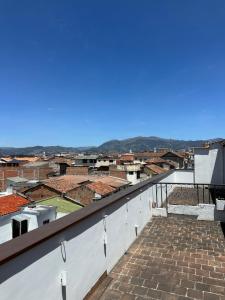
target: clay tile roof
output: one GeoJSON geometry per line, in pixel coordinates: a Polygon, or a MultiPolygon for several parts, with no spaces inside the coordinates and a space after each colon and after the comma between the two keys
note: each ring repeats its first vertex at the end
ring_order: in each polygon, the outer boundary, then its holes
{"type": "Polygon", "coordinates": [[[38,161],[39,160],[41,159],[38,157],[15,157],[15,159],[23,161],[34,162],[38,161]]]}
{"type": "Polygon", "coordinates": [[[30,203],[30,201],[25,198],[21,196],[16,194],[11,194],[13,195],[9,195],[1,197],[0,198],[0,216],[1,216],[15,212],[20,210],[21,207],[30,203]]]}
{"type": "Polygon", "coordinates": [[[148,156],[149,160],[151,158],[157,157],[160,157],[166,153],[162,152],[142,152],[140,153],[135,153],[135,157],[138,158],[146,157],[147,158],[148,156]]]}
{"type": "Polygon", "coordinates": [[[115,191],[115,188],[112,187],[102,182],[98,181],[91,183],[87,185],[87,187],[98,194],[102,196],[105,196],[115,191]]]}
{"type": "Polygon", "coordinates": [[[122,154],[120,158],[119,159],[123,161],[133,161],[134,159],[134,154],[130,153],[125,153],[127,154],[122,154]]]}
{"type": "Polygon", "coordinates": [[[158,163],[166,163],[167,161],[159,157],[154,157],[150,159],[145,162],[151,164],[158,163]]]}
{"type": "Polygon", "coordinates": [[[95,180],[97,181],[101,181],[101,182],[106,184],[114,188],[119,188],[123,186],[129,185],[129,181],[116,177],[110,176],[102,176],[95,180]]]}
{"type": "Polygon", "coordinates": [[[157,174],[162,174],[168,171],[154,164],[150,164],[152,165],[146,165],[146,167],[152,171],[157,174]]]}
{"type": "Polygon", "coordinates": [[[50,187],[61,192],[61,193],[65,193],[77,187],[82,183],[88,182],[89,180],[88,176],[84,176],[68,175],[63,175],[65,176],[54,177],[50,179],[44,180],[43,182],[45,185],[50,187]]]}

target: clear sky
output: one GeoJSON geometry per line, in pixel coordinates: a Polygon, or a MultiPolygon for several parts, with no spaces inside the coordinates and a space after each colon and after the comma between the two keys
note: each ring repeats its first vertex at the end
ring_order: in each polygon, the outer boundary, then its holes
{"type": "Polygon", "coordinates": [[[225,137],[225,0],[219,0],[135,0],[63,0],[0,0],[0,7],[0,146],[57,145],[73,146],[88,145],[97,145],[110,139],[120,139],[135,136],[157,136],[171,138],[191,139],[225,137]]]}

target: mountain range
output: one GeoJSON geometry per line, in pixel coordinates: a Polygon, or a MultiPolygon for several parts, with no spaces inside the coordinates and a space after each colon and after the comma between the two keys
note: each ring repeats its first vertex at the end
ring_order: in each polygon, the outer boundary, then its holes
{"type": "MultiPolygon", "coordinates": [[[[142,137],[140,136],[132,138],[120,140],[112,140],[108,141],[97,147],[74,147],[52,146],[37,146],[20,148],[10,147],[0,147],[0,156],[9,155],[38,155],[44,152],[49,155],[64,152],[74,152],[78,153],[82,152],[91,153],[102,153],[123,152],[127,152],[131,150],[134,152],[152,150],[155,148],[170,148],[175,150],[186,149],[193,147],[199,147],[210,140],[187,140],[167,139],[153,136],[147,137],[142,137]]],[[[217,138],[209,141],[217,140],[221,140],[221,138],[217,138]]]]}

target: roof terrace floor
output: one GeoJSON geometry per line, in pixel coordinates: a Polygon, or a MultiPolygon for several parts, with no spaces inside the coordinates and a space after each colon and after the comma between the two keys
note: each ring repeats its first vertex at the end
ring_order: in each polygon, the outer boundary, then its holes
{"type": "Polygon", "coordinates": [[[225,241],[223,231],[223,227],[219,222],[199,221],[190,217],[172,215],[167,218],[153,218],[152,222],[149,222],[133,245],[132,245],[127,253],[114,268],[107,278],[105,285],[99,288],[101,295],[95,295],[93,299],[110,300],[116,300],[120,299],[125,300],[157,299],[172,300],[188,300],[192,299],[215,300],[225,300],[225,241]]]}

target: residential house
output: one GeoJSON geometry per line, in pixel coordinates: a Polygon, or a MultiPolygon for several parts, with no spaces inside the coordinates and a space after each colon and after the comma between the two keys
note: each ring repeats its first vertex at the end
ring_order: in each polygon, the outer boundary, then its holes
{"type": "Polygon", "coordinates": [[[12,177],[20,177],[25,178],[28,180],[43,180],[58,173],[58,167],[55,163],[42,161],[35,161],[37,162],[32,162],[26,163],[22,165],[16,166],[3,166],[5,167],[0,166],[0,191],[4,191],[7,187],[7,178],[12,177]]]}
{"type": "Polygon", "coordinates": [[[148,164],[150,165],[146,165],[144,168],[144,170],[145,174],[149,176],[150,178],[156,175],[162,174],[167,172],[168,170],[165,169],[155,164],[148,164]]]}
{"type": "Polygon", "coordinates": [[[116,165],[117,159],[119,157],[113,156],[103,155],[99,155],[97,159],[97,161],[95,167],[100,171],[107,171],[109,170],[109,166],[112,165],[116,165]]]}
{"type": "Polygon", "coordinates": [[[96,166],[98,155],[85,155],[79,154],[81,155],[77,155],[74,159],[74,165],[79,166],[85,166],[92,167],[92,168],[96,166]]]}
{"type": "Polygon", "coordinates": [[[66,175],[88,175],[89,173],[89,168],[88,166],[84,166],[72,165],[73,166],[68,166],[66,169],[66,175]]]}
{"type": "Polygon", "coordinates": [[[107,184],[100,181],[95,181],[85,185],[81,185],[79,186],[74,190],[73,197],[77,202],[81,203],[86,206],[90,204],[94,201],[100,200],[101,199],[115,192],[116,192],[116,188],[114,188],[107,184]]]}
{"type": "Polygon", "coordinates": [[[41,205],[37,206],[32,204],[29,208],[30,202],[27,198],[20,195],[16,194],[0,197],[0,243],[3,243],[11,239],[19,236],[27,232],[37,228],[50,222],[56,219],[56,207],[48,207],[41,205]]]}
{"type": "Polygon", "coordinates": [[[135,153],[135,162],[146,163],[148,160],[161,158],[162,159],[166,160],[175,164],[176,168],[183,168],[184,166],[184,156],[177,152],[172,151],[169,151],[165,152],[151,152],[135,153]]]}
{"type": "Polygon", "coordinates": [[[149,165],[154,164],[158,166],[167,170],[174,169],[176,166],[176,164],[171,161],[166,160],[159,157],[157,158],[153,158],[146,161],[146,164],[149,165]]]}
{"type": "Polygon", "coordinates": [[[110,175],[124,179],[131,183],[133,185],[139,182],[140,180],[141,165],[139,164],[129,163],[131,164],[128,163],[124,164],[120,164],[110,168],[110,175]]]}
{"type": "Polygon", "coordinates": [[[98,194],[102,197],[109,193],[122,189],[128,186],[129,182],[122,179],[109,176],[96,176],[90,175],[86,176],[74,175],[63,175],[65,176],[54,177],[50,179],[44,181],[40,184],[24,191],[23,192],[29,199],[37,201],[37,200],[46,199],[51,197],[55,197],[60,196],[67,197],[78,204],[85,205],[90,204],[90,198],[92,202],[94,198],[99,198],[98,194]],[[89,184],[96,182],[102,182],[95,185],[87,186],[89,184]],[[93,192],[94,187],[96,187],[96,192],[93,192]],[[103,193],[99,192],[101,187],[102,192],[103,193]]]}

